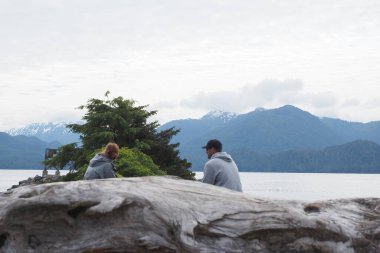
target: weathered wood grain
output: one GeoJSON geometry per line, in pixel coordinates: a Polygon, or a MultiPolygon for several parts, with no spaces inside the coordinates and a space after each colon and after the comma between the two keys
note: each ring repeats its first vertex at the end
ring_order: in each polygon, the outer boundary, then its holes
{"type": "Polygon", "coordinates": [[[380,204],[380,199],[373,198],[363,199],[343,199],[312,203],[297,201],[280,201],[258,198],[252,195],[230,191],[226,189],[197,182],[170,177],[144,177],[140,178],[114,179],[46,184],[20,187],[9,192],[0,194],[0,252],[85,252],[89,253],[118,252],[254,252],[265,253],[274,252],[373,253],[380,252],[380,214],[376,207],[380,204]]]}

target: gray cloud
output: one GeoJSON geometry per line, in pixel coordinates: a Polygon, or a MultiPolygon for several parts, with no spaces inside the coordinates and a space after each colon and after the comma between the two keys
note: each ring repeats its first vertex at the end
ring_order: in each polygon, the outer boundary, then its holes
{"type": "Polygon", "coordinates": [[[342,105],[345,107],[353,107],[358,106],[362,103],[361,102],[359,99],[355,98],[350,98],[352,99],[348,99],[344,101],[343,101],[342,105]]]}
{"type": "Polygon", "coordinates": [[[313,112],[327,112],[331,115],[341,115],[346,107],[348,117],[362,119],[377,119],[377,89],[380,76],[378,69],[380,62],[379,40],[380,36],[380,0],[311,1],[295,0],[274,1],[220,0],[166,0],[114,1],[92,0],[18,0],[14,1],[0,1],[0,106],[3,117],[0,127],[22,121],[46,121],[56,115],[43,113],[53,109],[55,114],[76,107],[92,97],[101,97],[110,88],[113,94],[135,99],[143,104],[150,104],[163,112],[165,120],[198,116],[212,109],[219,109],[243,112],[260,106],[270,108],[286,104],[292,104],[313,112]],[[358,97],[360,101],[348,101],[352,97],[358,97]],[[246,83],[254,85],[235,87],[246,83]],[[285,79],[293,76],[299,79],[285,79]]]}
{"type": "Polygon", "coordinates": [[[65,60],[79,60],[106,57],[126,51],[151,50],[178,47],[184,44],[196,45],[206,43],[214,46],[227,45],[239,48],[268,46],[281,48],[300,43],[323,42],[330,44],[343,36],[345,41],[356,42],[352,39],[363,33],[367,36],[380,35],[378,30],[380,3],[376,0],[334,2],[314,0],[312,4],[301,1],[247,1],[243,0],[227,1],[210,0],[178,1],[167,0],[159,1],[119,1],[79,0],[75,1],[45,0],[30,1],[26,0],[17,1],[0,1],[0,50],[2,67],[26,65],[35,65],[65,60]]]}
{"type": "Polygon", "coordinates": [[[371,99],[366,103],[368,107],[376,108],[380,108],[380,97],[375,98],[371,99]]]}
{"type": "Polygon", "coordinates": [[[185,107],[202,109],[207,110],[216,110],[214,109],[228,110],[238,112],[246,111],[255,107],[265,107],[280,106],[286,104],[301,105],[318,108],[330,107],[336,105],[338,102],[336,95],[332,92],[311,93],[305,92],[303,90],[304,85],[301,80],[292,79],[282,81],[276,80],[266,80],[254,86],[245,86],[237,90],[231,91],[221,91],[210,93],[200,93],[190,98],[181,101],[181,105],[185,107]]]}
{"type": "Polygon", "coordinates": [[[178,103],[174,101],[160,101],[162,102],[155,103],[151,105],[152,108],[169,109],[173,108],[178,106],[178,103]]]}

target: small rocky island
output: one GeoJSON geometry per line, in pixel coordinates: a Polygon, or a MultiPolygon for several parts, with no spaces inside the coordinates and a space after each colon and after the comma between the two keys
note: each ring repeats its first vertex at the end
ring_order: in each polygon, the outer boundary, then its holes
{"type": "Polygon", "coordinates": [[[19,187],[0,194],[0,252],[75,252],[98,253],[125,252],[182,252],[186,253],[211,252],[219,253],[224,252],[293,253],[298,252],[313,253],[380,253],[380,198],[356,199],[343,199],[312,203],[297,201],[280,201],[258,198],[249,194],[240,193],[194,181],[183,180],[175,177],[142,177],[138,178],[114,179],[52,183],[19,187]]]}

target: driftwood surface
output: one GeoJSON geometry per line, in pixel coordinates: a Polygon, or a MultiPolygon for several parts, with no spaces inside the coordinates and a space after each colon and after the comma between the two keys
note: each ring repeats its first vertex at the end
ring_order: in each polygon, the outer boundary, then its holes
{"type": "Polygon", "coordinates": [[[173,177],[144,177],[136,178],[96,180],[46,184],[22,187],[0,194],[0,252],[84,252],[88,253],[117,252],[256,252],[264,253],[277,252],[369,253],[380,252],[380,211],[375,208],[380,202],[379,198],[330,200],[317,203],[265,199],[194,181],[183,180],[173,177]]]}

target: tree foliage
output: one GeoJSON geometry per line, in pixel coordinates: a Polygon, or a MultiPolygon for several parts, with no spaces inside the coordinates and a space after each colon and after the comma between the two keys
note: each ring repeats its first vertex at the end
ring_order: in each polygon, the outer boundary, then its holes
{"type": "Polygon", "coordinates": [[[124,148],[120,150],[119,157],[116,162],[116,167],[119,175],[126,177],[145,176],[160,175],[164,175],[167,173],[161,170],[160,170],[159,166],[154,163],[150,156],[143,153],[137,149],[130,149],[124,148]]]}
{"type": "MultiPolygon", "coordinates": [[[[119,156],[115,163],[117,177],[132,177],[145,176],[162,175],[166,175],[165,171],[160,170],[159,166],[155,164],[151,158],[137,149],[120,148],[119,156]]],[[[68,174],[66,180],[67,181],[72,181],[79,180],[83,179],[85,173],[87,169],[87,165],[84,165],[76,171],[68,174]]],[[[89,160],[97,154],[101,152],[101,149],[99,149],[88,155],[87,159],[89,160]]]]}
{"type": "MultiPolygon", "coordinates": [[[[73,171],[77,171],[84,166],[87,166],[91,155],[94,151],[103,147],[110,141],[117,143],[122,148],[128,148],[136,151],[135,156],[142,158],[141,153],[149,156],[158,167],[156,172],[162,171],[169,175],[176,175],[188,179],[194,179],[194,174],[188,168],[192,165],[185,159],[180,158],[178,148],[179,144],[171,144],[170,139],[179,132],[173,128],[160,132],[156,130],[159,125],[157,121],[148,121],[149,118],[157,113],[157,111],[148,111],[146,106],[136,106],[134,100],[125,99],[121,96],[111,99],[108,98],[109,92],[106,92],[106,100],[96,99],[90,99],[87,104],[79,107],[79,109],[87,111],[83,117],[84,124],[71,124],[67,126],[72,132],[80,134],[81,146],[74,144],[70,144],[63,146],[59,149],[58,153],[53,159],[45,161],[46,165],[53,167],[63,168],[68,165],[73,171]]],[[[130,159],[129,164],[133,161],[131,154],[128,157],[128,151],[123,159],[130,159]]],[[[136,175],[133,173],[129,174],[125,171],[125,175],[136,175]]],[[[148,165],[142,162],[142,166],[148,165]]]]}

